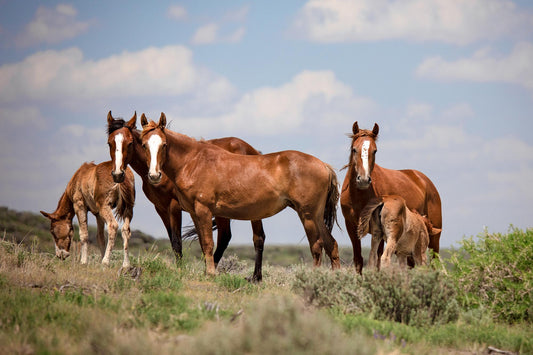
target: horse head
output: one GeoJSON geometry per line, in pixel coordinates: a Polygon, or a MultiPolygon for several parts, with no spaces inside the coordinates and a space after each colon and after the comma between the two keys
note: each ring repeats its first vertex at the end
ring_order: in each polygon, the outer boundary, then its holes
{"type": "Polygon", "coordinates": [[[349,168],[353,170],[352,178],[356,179],[356,187],[363,190],[368,189],[372,181],[371,176],[375,163],[375,155],[377,151],[376,141],[379,131],[379,127],[376,122],[372,131],[368,130],[360,129],[356,120],[353,125],[352,130],[353,134],[351,136],[352,140],[350,158],[348,165],[349,168]]]}
{"type": "Polygon", "coordinates": [[[133,152],[133,146],[134,138],[131,131],[136,128],[136,122],[137,116],[135,112],[131,119],[127,122],[122,119],[114,119],[110,110],[107,118],[108,126],[107,130],[108,134],[108,143],[111,157],[113,164],[112,176],[115,183],[120,183],[124,181],[125,175],[125,170],[131,159],[133,152]]]}
{"type": "Polygon", "coordinates": [[[166,160],[167,146],[167,142],[166,135],[164,131],[166,127],[166,116],[162,111],[158,124],[151,120],[149,121],[143,113],[141,117],[141,122],[143,129],[141,136],[142,142],[142,147],[144,148],[147,158],[147,163],[149,168],[148,177],[150,184],[158,184],[161,180],[162,176],[161,169],[166,160]]]}
{"type": "Polygon", "coordinates": [[[40,211],[42,215],[48,218],[51,222],[50,231],[53,236],[55,244],[55,252],[57,257],[63,260],[67,258],[70,254],[69,250],[73,237],[74,232],[73,230],[72,219],[66,218],[59,218],[52,213],[50,214],[43,211],[40,211]]]}

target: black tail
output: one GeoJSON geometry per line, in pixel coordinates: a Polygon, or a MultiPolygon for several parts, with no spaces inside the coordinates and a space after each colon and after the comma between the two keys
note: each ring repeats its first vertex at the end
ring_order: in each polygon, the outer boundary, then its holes
{"type": "Polygon", "coordinates": [[[338,183],[336,174],[331,166],[327,165],[329,172],[330,176],[330,180],[326,204],[324,212],[324,221],[327,228],[330,234],[332,230],[335,223],[337,223],[337,205],[339,198],[338,183]]]}
{"type": "MultiPolygon", "coordinates": [[[[198,238],[198,233],[196,228],[193,223],[193,225],[187,226],[182,234],[182,240],[197,240],[198,238]]],[[[217,226],[214,217],[212,220],[212,231],[217,230],[217,226]]]]}

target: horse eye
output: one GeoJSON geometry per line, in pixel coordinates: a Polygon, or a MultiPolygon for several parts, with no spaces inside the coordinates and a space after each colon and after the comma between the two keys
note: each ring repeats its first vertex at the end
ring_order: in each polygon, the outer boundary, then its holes
{"type": "Polygon", "coordinates": [[[144,142],[142,145],[143,149],[146,149],[146,145],[144,142]]]}
{"type": "Polygon", "coordinates": [[[352,152],[355,154],[357,154],[357,150],[354,148],[353,147],[352,152]]]}

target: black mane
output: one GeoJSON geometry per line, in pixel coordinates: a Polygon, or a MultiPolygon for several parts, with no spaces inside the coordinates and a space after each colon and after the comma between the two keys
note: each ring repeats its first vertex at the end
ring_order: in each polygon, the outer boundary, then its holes
{"type": "Polygon", "coordinates": [[[118,119],[113,119],[112,123],[108,124],[107,129],[107,134],[109,135],[115,131],[119,129],[124,127],[126,123],[124,119],[120,118],[116,118],[118,119]]]}

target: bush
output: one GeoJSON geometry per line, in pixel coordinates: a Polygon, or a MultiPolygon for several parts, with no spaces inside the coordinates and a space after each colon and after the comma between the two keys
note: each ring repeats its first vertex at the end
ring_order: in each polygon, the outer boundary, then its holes
{"type": "Polygon", "coordinates": [[[307,309],[290,297],[278,297],[266,298],[248,305],[242,313],[237,313],[230,321],[212,323],[202,329],[197,337],[185,339],[186,344],[180,344],[180,349],[185,354],[306,354],[358,354],[367,355],[376,353],[376,345],[361,334],[346,335],[338,325],[325,315],[312,309],[307,309]]]}
{"type": "Polygon", "coordinates": [[[372,271],[365,271],[363,278],[350,271],[342,271],[330,272],[325,270],[317,269],[311,271],[302,269],[296,276],[293,288],[301,293],[307,302],[319,306],[338,307],[343,313],[362,314],[370,314],[374,319],[383,320],[389,320],[416,326],[443,324],[454,321],[458,318],[458,307],[452,283],[444,277],[440,272],[423,269],[415,269],[407,271],[385,270],[380,272],[372,271]]]}
{"type": "Polygon", "coordinates": [[[533,321],[533,270],[532,266],[533,244],[533,229],[523,230],[512,228],[507,235],[486,233],[479,236],[477,242],[472,238],[463,239],[461,248],[454,252],[450,260],[452,266],[450,274],[456,286],[460,303],[464,309],[486,309],[496,319],[508,322],[533,321]]]}

